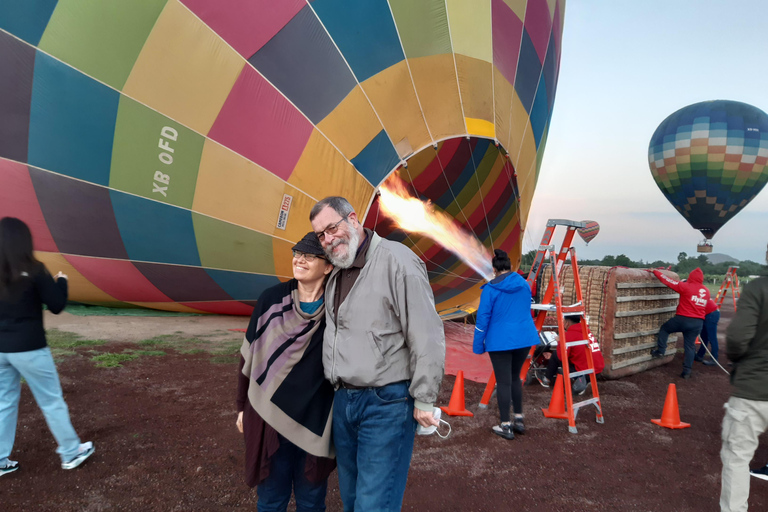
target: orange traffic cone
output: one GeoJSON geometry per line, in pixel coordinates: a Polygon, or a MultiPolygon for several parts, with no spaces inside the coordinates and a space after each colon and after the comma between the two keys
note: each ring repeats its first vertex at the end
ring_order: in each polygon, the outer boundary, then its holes
{"type": "Polygon", "coordinates": [[[541,408],[544,416],[550,418],[567,419],[569,415],[565,412],[564,399],[564,392],[562,379],[562,375],[558,375],[556,379],[548,409],[541,408]]]}
{"type": "Polygon", "coordinates": [[[496,386],[495,373],[494,375],[493,371],[486,386],[484,393],[478,406],[481,408],[487,408],[489,404],[491,397],[496,386]]]}
{"type": "Polygon", "coordinates": [[[453,416],[473,416],[473,413],[465,409],[464,388],[464,379],[463,370],[457,373],[450,401],[448,407],[440,407],[441,410],[447,414],[453,416]]]}
{"type": "Polygon", "coordinates": [[[680,429],[690,427],[689,423],[680,422],[680,418],[675,384],[669,384],[661,419],[652,419],[651,421],[656,424],[671,429],[680,429]]]}

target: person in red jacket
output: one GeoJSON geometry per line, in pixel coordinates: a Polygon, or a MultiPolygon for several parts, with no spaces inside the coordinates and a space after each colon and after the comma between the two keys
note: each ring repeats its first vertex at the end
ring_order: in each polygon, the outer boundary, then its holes
{"type": "Polygon", "coordinates": [[[659,358],[665,355],[669,333],[682,332],[684,340],[684,357],[682,378],[686,379],[690,378],[695,354],[695,341],[702,329],[707,301],[711,298],[708,290],[703,284],[703,272],[698,267],[690,272],[687,280],[677,281],[655,269],[651,271],[665,285],[680,294],[679,301],[675,316],[663,324],[658,332],[657,348],[651,351],[651,357],[659,358]]]}
{"type": "MultiPolygon", "coordinates": [[[[581,345],[575,346],[568,349],[568,359],[571,371],[582,371],[588,369],[588,364],[586,348],[588,346],[592,352],[593,362],[596,375],[601,373],[604,367],[604,360],[599,345],[591,332],[587,328],[588,332],[589,345],[581,345]]],[[[575,342],[583,339],[581,324],[582,316],[566,316],[564,319],[565,337],[567,342],[575,342]]],[[[547,366],[546,375],[547,382],[553,382],[557,375],[560,364],[559,356],[557,352],[552,352],[547,366]]],[[[573,382],[572,388],[574,393],[581,394],[587,387],[587,377],[581,376],[573,382]]]]}

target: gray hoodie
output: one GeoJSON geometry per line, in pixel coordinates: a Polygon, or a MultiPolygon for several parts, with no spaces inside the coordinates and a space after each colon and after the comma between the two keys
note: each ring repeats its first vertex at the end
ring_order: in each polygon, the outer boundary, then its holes
{"type": "MultiPolygon", "coordinates": [[[[411,380],[410,393],[419,409],[431,411],[439,391],[444,371],[445,353],[445,342],[443,325],[435,309],[434,297],[429,284],[424,263],[408,248],[402,244],[384,239],[373,232],[365,264],[347,297],[339,307],[336,322],[331,307],[326,308],[327,325],[324,338],[323,359],[325,377],[337,387],[340,381],[356,386],[379,387],[395,382],[411,380]]],[[[333,304],[339,269],[335,269],[331,274],[326,285],[326,304],[333,304]]]]}

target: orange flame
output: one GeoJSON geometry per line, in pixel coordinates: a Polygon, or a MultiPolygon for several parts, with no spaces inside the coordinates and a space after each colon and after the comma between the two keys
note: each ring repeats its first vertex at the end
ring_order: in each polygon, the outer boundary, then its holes
{"type": "Polygon", "coordinates": [[[380,187],[380,198],[379,203],[382,212],[390,218],[401,228],[406,231],[423,235],[430,238],[457,256],[485,279],[489,282],[493,277],[493,271],[490,252],[473,234],[467,232],[449,215],[441,211],[436,211],[430,200],[425,202],[412,196],[408,190],[406,183],[394,172],[380,187]]]}

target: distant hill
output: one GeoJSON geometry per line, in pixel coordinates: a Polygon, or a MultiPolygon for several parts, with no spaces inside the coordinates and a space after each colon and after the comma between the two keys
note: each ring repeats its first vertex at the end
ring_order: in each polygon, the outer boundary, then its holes
{"type": "Polygon", "coordinates": [[[718,253],[712,253],[707,255],[708,260],[710,264],[717,264],[725,262],[734,262],[738,264],[740,260],[734,257],[730,256],[726,254],[718,253]]]}

